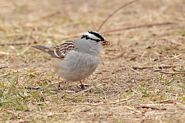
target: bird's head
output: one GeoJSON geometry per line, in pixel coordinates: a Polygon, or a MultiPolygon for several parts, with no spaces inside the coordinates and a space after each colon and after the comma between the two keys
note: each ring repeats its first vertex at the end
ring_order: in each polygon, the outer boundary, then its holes
{"type": "Polygon", "coordinates": [[[85,39],[90,41],[94,41],[98,43],[101,43],[103,45],[107,45],[108,43],[109,42],[105,40],[101,34],[95,31],[87,31],[89,32],[85,32],[82,36],[81,39],[85,39]]]}

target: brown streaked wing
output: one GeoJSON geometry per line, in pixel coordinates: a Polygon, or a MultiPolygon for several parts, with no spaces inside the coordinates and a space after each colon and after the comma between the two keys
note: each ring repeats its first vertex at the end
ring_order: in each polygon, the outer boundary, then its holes
{"type": "Polygon", "coordinates": [[[66,42],[55,47],[53,47],[54,58],[55,57],[60,58],[64,58],[67,52],[74,49],[75,48],[73,42],[74,41],[66,41],[66,42]]]}

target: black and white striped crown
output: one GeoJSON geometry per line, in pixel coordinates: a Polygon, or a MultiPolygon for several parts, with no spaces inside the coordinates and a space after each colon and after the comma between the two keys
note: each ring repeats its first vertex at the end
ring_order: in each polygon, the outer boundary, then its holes
{"type": "Polygon", "coordinates": [[[82,40],[84,38],[93,40],[99,42],[100,41],[104,41],[103,35],[102,37],[98,32],[94,31],[89,31],[85,33],[84,33],[81,38],[82,40]]]}

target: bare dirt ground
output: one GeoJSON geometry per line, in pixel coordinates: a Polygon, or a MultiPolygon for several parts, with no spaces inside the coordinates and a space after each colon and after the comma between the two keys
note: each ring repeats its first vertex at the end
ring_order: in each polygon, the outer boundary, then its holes
{"type": "Polygon", "coordinates": [[[35,44],[52,45],[63,42],[66,40],[72,40],[74,36],[80,36],[81,33],[90,30],[96,30],[105,18],[114,10],[130,0],[93,0],[91,1],[81,0],[1,0],[0,2],[0,98],[0,119],[3,123],[7,121],[14,122],[108,122],[119,123],[123,122],[128,123],[157,123],[161,122],[168,123],[183,123],[185,119],[185,20],[185,0],[141,0],[135,3],[115,14],[103,27],[101,32],[104,32],[105,37],[111,44],[103,49],[101,57],[102,62],[94,74],[86,80],[86,84],[90,84],[90,88],[85,91],[80,91],[77,82],[71,83],[63,83],[63,90],[57,90],[56,83],[64,81],[51,71],[49,56],[30,47],[35,44]],[[30,90],[29,87],[37,87],[41,89],[30,90]]]}

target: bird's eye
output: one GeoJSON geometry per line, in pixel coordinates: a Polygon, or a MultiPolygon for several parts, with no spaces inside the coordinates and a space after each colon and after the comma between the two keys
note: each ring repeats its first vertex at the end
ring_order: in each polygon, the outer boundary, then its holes
{"type": "Polygon", "coordinates": [[[82,35],[81,39],[86,38],[86,36],[84,35],[82,35]]]}

